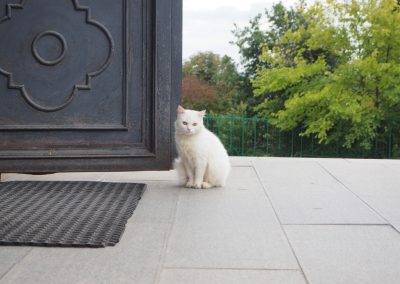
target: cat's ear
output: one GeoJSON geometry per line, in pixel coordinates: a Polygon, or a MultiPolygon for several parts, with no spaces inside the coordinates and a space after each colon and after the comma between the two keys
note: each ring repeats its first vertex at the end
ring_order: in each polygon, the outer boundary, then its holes
{"type": "Polygon", "coordinates": [[[201,110],[203,111],[199,111],[198,113],[200,117],[204,117],[206,113],[206,110],[201,110]]]}
{"type": "Polygon", "coordinates": [[[180,104],[177,109],[177,114],[182,114],[186,111],[185,110],[180,104]]]}

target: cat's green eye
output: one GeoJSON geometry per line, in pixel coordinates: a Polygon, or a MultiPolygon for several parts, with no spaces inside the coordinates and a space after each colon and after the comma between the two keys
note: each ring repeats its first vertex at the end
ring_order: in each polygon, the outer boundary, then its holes
{"type": "Polygon", "coordinates": [[[183,125],[187,125],[188,124],[185,120],[183,123],[183,125]]]}
{"type": "Polygon", "coordinates": [[[193,123],[193,126],[197,126],[197,123],[193,123]]]}

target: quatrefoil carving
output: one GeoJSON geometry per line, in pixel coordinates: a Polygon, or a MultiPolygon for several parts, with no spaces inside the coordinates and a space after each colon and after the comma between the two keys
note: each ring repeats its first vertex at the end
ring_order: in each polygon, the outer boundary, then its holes
{"type": "MultiPolygon", "coordinates": [[[[78,0],[72,0],[71,10],[67,13],[75,12],[77,17],[84,17],[83,23],[90,26],[92,30],[103,34],[109,47],[105,58],[101,58],[102,62],[95,64],[86,64],[91,66],[96,65],[95,70],[84,70],[82,77],[78,82],[71,82],[70,90],[65,96],[62,101],[56,104],[52,104],[35,98],[35,90],[30,90],[28,84],[14,79],[19,74],[14,74],[12,70],[7,70],[19,64],[24,64],[24,58],[29,56],[31,61],[35,60],[38,68],[65,68],[66,72],[72,72],[68,67],[68,58],[73,57],[76,53],[83,52],[75,47],[75,51],[68,42],[68,37],[62,34],[56,27],[52,27],[52,21],[45,23],[49,28],[43,28],[33,32],[30,47],[30,52],[25,52],[17,56],[19,62],[8,63],[8,68],[3,66],[0,60],[0,74],[6,76],[8,89],[17,89],[28,104],[37,110],[44,112],[54,112],[66,108],[74,99],[78,90],[91,90],[92,86],[92,78],[104,72],[110,64],[114,49],[114,42],[110,32],[103,24],[97,21],[92,18],[90,8],[79,4],[78,0]],[[50,42],[54,49],[42,48],[41,46],[44,41],[50,42]],[[51,54],[45,54],[50,51],[51,54]]],[[[6,25],[19,25],[19,22],[13,23],[16,14],[27,15],[30,11],[31,5],[40,5],[37,0],[28,2],[30,0],[23,0],[18,3],[11,3],[7,4],[4,17],[0,17],[0,28],[6,25]]],[[[6,45],[11,44],[12,50],[19,51],[18,47],[22,45],[21,42],[26,39],[17,34],[12,34],[11,40],[6,41],[2,41],[1,45],[6,45]]],[[[46,1],[46,5],[52,5],[57,9],[57,3],[61,0],[41,0],[41,2],[46,1]]],[[[82,70],[76,70],[76,72],[82,72],[82,70]]],[[[25,70],[31,67],[27,66],[25,70]]],[[[31,26],[35,26],[34,22],[31,26]]],[[[22,72],[20,67],[19,72],[22,72]]],[[[65,78],[58,78],[62,80],[65,78]]]]}

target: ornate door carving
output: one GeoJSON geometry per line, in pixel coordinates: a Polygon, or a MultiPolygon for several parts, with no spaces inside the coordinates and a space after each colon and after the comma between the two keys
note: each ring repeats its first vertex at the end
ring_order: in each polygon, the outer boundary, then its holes
{"type": "Polygon", "coordinates": [[[181,1],[171,0],[0,0],[0,172],[107,171],[153,169],[169,169],[173,146],[171,131],[175,110],[180,91],[181,1]]]}

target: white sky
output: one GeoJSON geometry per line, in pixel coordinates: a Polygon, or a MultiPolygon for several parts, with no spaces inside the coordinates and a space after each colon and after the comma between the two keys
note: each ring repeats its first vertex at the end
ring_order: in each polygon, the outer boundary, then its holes
{"type": "MultiPolygon", "coordinates": [[[[267,8],[269,9],[275,3],[279,2],[279,0],[266,0],[262,1],[258,0],[183,0],[183,60],[187,59],[191,56],[200,51],[211,51],[221,55],[227,54],[233,58],[239,64],[239,58],[238,49],[233,45],[228,43],[235,39],[231,31],[234,29],[234,22],[241,27],[246,26],[251,18],[262,12],[267,8]]],[[[298,1],[293,0],[284,0],[285,7],[291,6],[298,1]]]]}

